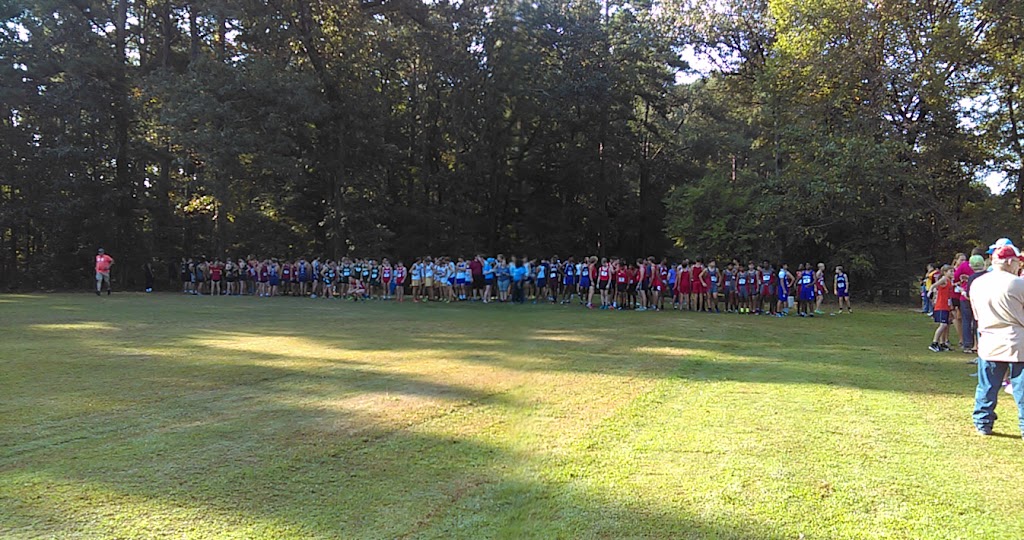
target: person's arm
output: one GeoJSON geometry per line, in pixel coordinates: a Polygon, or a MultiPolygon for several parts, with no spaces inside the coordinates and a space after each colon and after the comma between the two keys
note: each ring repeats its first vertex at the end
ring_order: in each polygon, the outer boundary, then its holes
{"type": "Polygon", "coordinates": [[[948,277],[944,276],[939,279],[939,280],[935,282],[929,290],[929,293],[935,292],[938,288],[944,285],[949,282],[948,277]]]}

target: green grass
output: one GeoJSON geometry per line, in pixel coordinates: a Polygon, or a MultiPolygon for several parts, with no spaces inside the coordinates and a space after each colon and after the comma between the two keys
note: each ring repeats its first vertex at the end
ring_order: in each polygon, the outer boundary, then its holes
{"type": "Polygon", "coordinates": [[[0,537],[223,538],[799,538],[987,538],[1023,529],[1024,511],[1016,508],[1024,473],[1015,409],[1004,393],[994,438],[974,436],[970,418],[975,381],[964,355],[926,351],[933,325],[910,310],[861,310],[852,316],[779,320],[760,317],[594,312],[559,306],[406,305],[279,299],[124,295],[100,298],[90,295],[0,296],[0,537]]]}

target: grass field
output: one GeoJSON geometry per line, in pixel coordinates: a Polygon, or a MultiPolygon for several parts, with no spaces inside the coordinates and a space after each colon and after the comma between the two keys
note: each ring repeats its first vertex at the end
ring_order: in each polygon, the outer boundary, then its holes
{"type": "Polygon", "coordinates": [[[612,313],[557,306],[407,305],[306,300],[85,294],[0,297],[0,537],[223,538],[735,538],[1016,538],[1024,528],[1024,510],[1018,509],[1024,451],[1009,395],[1000,402],[996,438],[977,437],[969,420],[975,382],[962,354],[928,352],[932,324],[908,309],[862,310],[850,316],[798,319],[668,313],[612,313]]]}

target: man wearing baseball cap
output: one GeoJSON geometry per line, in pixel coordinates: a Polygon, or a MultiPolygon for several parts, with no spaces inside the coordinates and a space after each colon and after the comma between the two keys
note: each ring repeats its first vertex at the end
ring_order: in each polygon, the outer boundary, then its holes
{"type": "Polygon", "coordinates": [[[977,431],[983,435],[991,435],[996,417],[995,409],[1001,384],[1005,376],[1009,374],[1013,395],[1018,407],[1021,430],[1024,434],[1024,280],[1017,275],[1022,266],[1021,252],[1010,243],[999,246],[994,245],[992,255],[992,271],[974,279],[970,289],[970,296],[979,334],[978,353],[978,382],[973,420],[977,431]]]}
{"type": "Polygon", "coordinates": [[[994,244],[990,245],[987,254],[991,255],[993,252],[1001,247],[1009,245],[1009,246],[1013,246],[1012,241],[1008,238],[999,238],[994,244]]]}
{"type": "Polygon", "coordinates": [[[110,273],[110,267],[114,262],[113,258],[106,254],[104,248],[99,248],[95,260],[96,282],[96,294],[100,295],[103,283],[105,282],[107,287],[107,293],[109,296],[111,292],[110,273]]]}

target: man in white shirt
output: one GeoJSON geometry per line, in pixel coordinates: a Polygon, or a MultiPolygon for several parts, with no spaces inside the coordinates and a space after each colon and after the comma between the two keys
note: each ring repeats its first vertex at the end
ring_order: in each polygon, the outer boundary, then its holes
{"type": "Polygon", "coordinates": [[[975,279],[971,285],[970,296],[979,334],[978,353],[978,382],[973,420],[979,434],[991,436],[994,422],[997,418],[995,408],[1003,379],[1008,373],[1014,398],[1018,407],[1021,430],[1024,434],[1024,280],[1017,275],[1022,265],[1022,257],[1020,251],[1012,245],[1005,245],[995,249],[992,255],[992,271],[975,279]]]}

